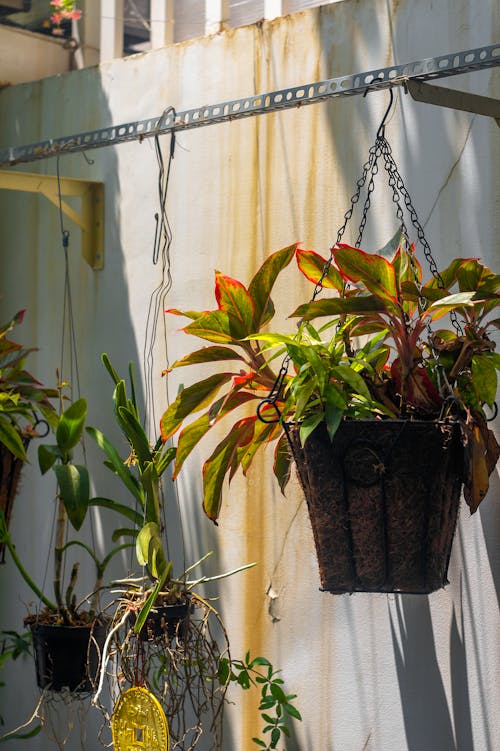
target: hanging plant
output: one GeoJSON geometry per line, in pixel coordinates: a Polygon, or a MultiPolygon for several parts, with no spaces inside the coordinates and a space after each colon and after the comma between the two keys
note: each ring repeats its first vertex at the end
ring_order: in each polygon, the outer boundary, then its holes
{"type": "MultiPolygon", "coordinates": [[[[494,406],[499,362],[490,333],[500,325],[495,315],[500,302],[500,278],[476,259],[457,259],[425,283],[413,248],[404,236],[390,259],[339,243],[328,261],[317,254],[292,246],[269,256],[248,286],[216,272],[217,309],[210,311],[167,311],[192,319],[183,331],[214,343],[175,362],[172,368],[208,362],[225,362],[225,369],[182,390],[160,420],[164,441],[180,430],[174,473],[175,477],[198,442],[224,417],[254,402],[260,413],[238,418],[203,466],[204,510],[214,522],[219,517],[225,476],[231,480],[239,466],[246,474],[258,449],[275,442],[274,472],[283,491],[287,485],[292,457],[301,465],[301,453],[318,430],[335,446],[337,432],[352,421],[369,421],[372,428],[386,426],[388,421],[402,421],[409,431],[413,422],[435,423],[443,437],[443,451],[453,446],[449,471],[458,479],[457,492],[463,482],[466,499],[473,513],[487,493],[488,479],[498,459],[499,447],[487,423],[485,409],[494,406]],[[292,314],[301,320],[297,334],[259,333],[275,313],[270,294],[276,278],[296,255],[299,271],[323,288],[336,290],[338,295],[299,306],[292,314]],[[454,324],[431,332],[429,325],[452,312],[454,324]],[[287,356],[280,374],[271,369],[275,356],[287,356]],[[329,319],[317,329],[311,322],[320,318],[329,319]],[[203,409],[202,415],[192,422],[191,415],[203,409]],[[295,373],[286,372],[290,363],[295,373]],[[227,367],[232,360],[237,368],[227,367]]],[[[368,588],[352,563],[350,576],[334,583],[324,576],[323,587],[335,591],[373,590],[380,591],[430,591],[446,583],[446,572],[459,498],[455,491],[449,513],[449,528],[439,552],[438,573],[428,575],[425,571],[409,583],[395,582],[385,566],[383,578],[373,576],[368,588]]],[[[397,443],[397,432],[384,447],[375,449],[374,464],[381,464],[377,480],[384,493],[388,486],[383,472],[389,465],[391,441],[397,443]]],[[[383,539],[382,555],[388,555],[387,534],[380,519],[374,523],[383,539]]],[[[308,498],[309,464],[298,472],[308,498]]],[[[347,508],[335,526],[343,527],[356,512],[347,508]]],[[[417,545],[420,558],[425,559],[428,542],[425,536],[417,545]]],[[[406,494],[415,483],[406,479],[399,491],[406,494]]],[[[343,492],[336,488],[333,493],[345,507],[343,492]]],[[[429,468],[419,467],[419,477],[426,478],[429,468]]],[[[350,534],[347,543],[350,551],[357,547],[350,534]]],[[[337,542],[329,536],[325,545],[332,549],[337,542]]],[[[394,514],[405,515],[404,505],[394,514]]],[[[424,500],[430,487],[423,487],[424,500]]]]}
{"type": "MultiPolygon", "coordinates": [[[[58,395],[57,390],[44,387],[38,380],[25,369],[26,360],[35,348],[26,348],[6,337],[14,327],[22,323],[25,311],[21,310],[10,321],[0,327],[0,508],[8,528],[23,464],[28,461],[27,448],[32,438],[40,437],[50,425],[54,425],[57,418],[56,410],[50,400],[58,395]]],[[[0,561],[4,561],[4,544],[0,541],[0,561]]]]}
{"type": "Polygon", "coordinates": [[[52,25],[52,34],[59,36],[65,35],[63,25],[68,22],[81,20],[82,15],[82,11],[78,9],[76,0],[50,0],[51,11],[50,22],[52,25]]]}

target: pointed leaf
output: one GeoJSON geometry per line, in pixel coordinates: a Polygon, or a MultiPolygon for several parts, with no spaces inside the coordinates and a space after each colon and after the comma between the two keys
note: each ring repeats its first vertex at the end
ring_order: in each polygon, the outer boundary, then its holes
{"type": "Polygon", "coordinates": [[[111,468],[120,478],[127,488],[140,503],[144,506],[144,495],[135,477],[130,470],[125,464],[112,443],[107,439],[101,431],[88,425],[86,432],[94,439],[97,444],[105,453],[109,460],[111,468]]]}
{"type": "Polygon", "coordinates": [[[217,373],[182,390],[175,401],[167,408],[161,419],[160,424],[162,440],[165,441],[174,434],[182,423],[185,417],[207,406],[223,385],[232,379],[233,373],[217,373]]]}
{"type": "Polygon", "coordinates": [[[286,434],[284,432],[276,444],[274,455],[273,471],[279,483],[281,491],[283,495],[286,487],[290,479],[292,460],[292,455],[286,434]]]}
{"type": "Polygon", "coordinates": [[[43,475],[55,464],[56,460],[62,458],[61,453],[58,446],[43,444],[38,446],[38,458],[40,470],[43,475]]]}
{"type": "Polygon", "coordinates": [[[339,244],[332,249],[336,264],[344,277],[354,283],[362,283],[367,290],[390,305],[396,304],[398,299],[397,283],[394,269],[390,262],[381,256],[371,254],[344,244],[339,244]]]}
{"type": "Polygon", "coordinates": [[[90,485],[88,471],[85,466],[69,464],[57,464],[54,468],[59,486],[59,493],[65,507],[68,518],[73,527],[78,531],[83,524],[89,503],[89,489],[90,485]]]}
{"type": "Polygon", "coordinates": [[[0,415],[0,443],[4,445],[16,458],[22,461],[28,461],[24,445],[18,430],[11,424],[9,420],[0,415]]]}
{"type": "MultiPolygon", "coordinates": [[[[314,251],[298,249],[296,255],[298,267],[304,276],[315,284],[317,284],[323,273],[328,260],[314,251]]],[[[322,287],[326,289],[335,289],[340,292],[344,287],[344,281],[340,273],[334,266],[330,264],[326,275],[322,281],[322,287]]]]}
{"type": "Polygon", "coordinates": [[[183,329],[185,332],[206,340],[217,343],[232,343],[239,337],[235,337],[233,332],[234,324],[227,312],[219,309],[214,311],[209,311],[197,317],[197,319],[183,329]]]}
{"type": "Polygon", "coordinates": [[[371,295],[361,296],[354,297],[321,299],[301,305],[292,313],[290,317],[300,317],[307,321],[324,316],[332,316],[353,313],[382,312],[386,312],[387,308],[386,304],[381,298],[371,295]]]}
{"type": "Polygon", "coordinates": [[[228,347],[218,346],[207,346],[189,354],[181,359],[174,362],[170,368],[164,372],[169,372],[175,368],[195,364],[210,362],[229,360],[244,360],[243,356],[234,350],[228,347]]]}
{"type": "Polygon", "coordinates": [[[275,282],[279,274],[291,261],[298,245],[294,244],[270,255],[264,262],[251,281],[248,287],[249,294],[253,301],[255,308],[253,326],[253,330],[257,331],[266,323],[271,319],[274,313],[274,307],[271,300],[271,293],[275,282]]]}
{"type": "Polygon", "coordinates": [[[203,508],[208,517],[215,522],[219,516],[222,498],[222,489],[225,476],[231,469],[236,452],[238,446],[247,444],[253,432],[255,422],[255,418],[245,418],[236,423],[228,435],[220,442],[203,467],[203,479],[204,493],[203,508]]]}
{"type": "Polygon", "coordinates": [[[252,299],[244,285],[237,280],[216,271],[215,295],[220,310],[225,311],[229,316],[230,326],[231,332],[234,338],[241,339],[245,337],[251,332],[254,313],[254,304],[252,299]]]}
{"type": "Polygon", "coordinates": [[[147,462],[152,460],[151,448],[144,429],[131,410],[120,406],[118,409],[120,424],[133,448],[137,457],[140,462],[147,462]]]}
{"type": "Polygon", "coordinates": [[[114,500],[101,497],[96,497],[89,499],[88,506],[95,506],[111,510],[116,513],[118,513],[127,518],[139,527],[143,521],[143,516],[133,509],[123,504],[119,503],[114,500]]]}
{"type": "Polygon", "coordinates": [[[63,452],[68,452],[77,445],[80,440],[83,431],[87,410],[87,404],[85,399],[81,398],[69,406],[60,417],[56,433],[57,444],[63,452]]]}

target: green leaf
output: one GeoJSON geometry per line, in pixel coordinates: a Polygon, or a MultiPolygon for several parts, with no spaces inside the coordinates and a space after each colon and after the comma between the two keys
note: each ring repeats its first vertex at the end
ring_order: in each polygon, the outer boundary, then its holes
{"type": "Polygon", "coordinates": [[[302,447],[303,446],[308,437],[319,424],[322,421],[323,417],[321,413],[317,413],[310,416],[304,419],[300,425],[299,432],[299,436],[302,447]]]}
{"type": "Polygon", "coordinates": [[[89,477],[87,468],[81,465],[67,464],[56,464],[54,468],[59,486],[59,493],[65,507],[68,518],[73,527],[78,531],[83,524],[89,503],[89,477]]]}
{"type": "Polygon", "coordinates": [[[136,539],[136,554],[139,565],[143,566],[146,565],[154,578],[160,578],[166,569],[167,564],[164,553],[160,527],[154,522],[148,522],[139,532],[136,539]]]}
{"type": "Polygon", "coordinates": [[[133,522],[136,526],[140,526],[143,521],[143,517],[136,510],[110,499],[102,497],[96,497],[89,499],[88,506],[95,506],[108,509],[123,516],[133,522]]]}
{"type": "Polygon", "coordinates": [[[23,442],[17,429],[13,426],[9,420],[0,415],[0,442],[18,459],[27,462],[28,460],[23,442]]]}
{"type": "Polygon", "coordinates": [[[276,445],[274,455],[273,471],[278,481],[282,494],[284,494],[285,489],[290,479],[292,462],[292,457],[291,452],[286,434],[283,434],[279,439],[276,445]]]}
{"type": "Polygon", "coordinates": [[[83,431],[87,410],[87,404],[85,399],[81,398],[69,406],[60,417],[56,433],[56,440],[61,451],[66,453],[76,446],[80,440],[83,431]]]}
{"type": "Polygon", "coordinates": [[[116,385],[119,383],[120,379],[117,373],[113,367],[107,353],[102,353],[101,360],[103,364],[107,370],[115,384],[116,385]]]}
{"type": "Polygon", "coordinates": [[[282,688],[278,685],[276,681],[271,684],[270,689],[273,697],[277,701],[282,704],[287,703],[287,698],[282,688]]]}
{"type": "Polygon", "coordinates": [[[227,436],[221,441],[203,466],[203,480],[204,494],[203,507],[206,514],[212,521],[216,521],[220,511],[223,482],[226,474],[231,468],[237,447],[246,445],[252,438],[256,417],[249,417],[238,421],[227,436]]]}
{"type": "Polygon", "coordinates": [[[142,476],[142,482],[146,493],[145,508],[146,522],[153,522],[160,523],[159,490],[159,479],[153,462],[149,462],[143,471],[142,476]]]}
{"type": "Polygon", "coordinates": [[[218,673],[218,677],[219,681],[222,685],[226,685],[229,680],[231,672],[228,658],[222,658],[219,662],[218,673]]]}
{"type": "Polygon", "coordinates": [[[291,261],[298,245],[294,244],[270,255],[264,262],[251,281],[248,287],[249,294],[253,301],[255,309],[253,324],[253,330],[257,331],[274,316],[274,307],[270,296],[276,280],[279,274],[291,261]]]}
{"type": "Polygon", "coordinates": [[[52,445],[42,444],[38,446],[38,458],[40,470],[43,475],[54,465],[57,459],[62,459],[61,451],[57,445],[52,445]]]}
{"type": "Polygon", "coordinates": [[[271,733],[271,748],[275,748],[278,743],[280,740],[281,734],[281,730],[278,728],[274,728],[271,733]]]}
{"type": "Polygon", "coordinates": [[[215,374],[192,385],[182,390],[179,394],[174,402],[167,408],[160,421],[162,440],[165,441],[172,436],[183,422],[184,418],[208,405],[218,392],[223,385],[232,379],[233,374],[228,372],[215,374]]]}
{"type": "Polygon", "coordinates": [[[332,368],[332,372],[339,380],[344,382],[350,386],[355,393],[364,396],[367,400],[371,400],[371,395],[367,385],[362,376],[349,365],[341,364],[332,368]]]}
{"type": "Polygon", "coordinates": [[[493,360],[486,354],[484,355],[474,355],[472,358],[472,382],[480,403],[484,403],[492,408],[495,401],[497,390],[498,381],[496,369],[493,360]]]}
{"type": "Polygon", "coordinates": [[[232,329],[234,322],[226,311],[218,310],[214,311],[209,311],[197,317],[197,319],[183,329],[185,332],[206,340],[216,343],[232,343],[236,341],[232,329]]]}
{"type": "Polygon", "coordinates": [[[126,487],[139,502],[143,507],[144,503],[144,495],[135,477],[122,459],[114,446],[101,431],[93,427],[88,426],[85,431],[93,438],[96,443],[104,452],[108,458],[111,466],[113,470],[123,482],[126,487]]]}
{"type": "Polygon", "coordinates": [[[152,461],[152,454],[148,438],[141,424],[131,410],[125,407],[118,407],[120,423],[140,462],[148,462],[152,461]]]}
{"type": "Polygon", "coordinates": [[[177,449],[173,446],[166,448],[159,458],[155,454],[154,462],[156,470],[158,477],[161,477],[164,472],[167,468],[174,460],[176,457],[177,449]]]}
{"type": "Polygon", "coordinates": [[[285,703],[284,705],[284,709],[288,715],[289,715],[300,721],[302,720],[301,714],[300,713],[293,705],[289,703],[285,703]]]}
{"type": "Polygon", "coordinates": [[[254,743],[263,748],[267,748],[267,744],[261,740],[255,737],[253,737],[252,740],[254,743]]]}
{"type": "Polygon", "coordinates": [[[210,362],[230,360],[244,360],[243,356],[234,350],[228,347],[218,346],[208,346],[200,349],[187,355],[181,359],[174,362],[167,372],[179,367],[210,362]]]}
{"type": "Polygon", "coordinates": [[[134,625],[134,631],[137,635],[140,632],[146,621],[150,611],[154,604],[167,578],[170,577],[172,569],[172,562],[169,562],[162,575],[156,583],[154,587],[140,611],[137,617],[137,619],[134,625]]]}
{"type": "Polygon", "coordinates": [[[312,320],[318,317],[331,316],[353,313],[365,314],[371,312],[387,312],[387,305],[383,300],[373,295],[360,295],[351,297],[320,299],[313,302],[304,304],[300,306],[292,313],[290,317],[299,317],[307,321],[312,320]]]}

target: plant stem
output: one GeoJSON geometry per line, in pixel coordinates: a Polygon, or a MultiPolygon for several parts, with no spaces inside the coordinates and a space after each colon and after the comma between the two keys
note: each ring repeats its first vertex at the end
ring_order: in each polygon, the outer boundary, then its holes
{"type": "Polygon", "coordinates": [[[64,611],[61,588],[62,584],[62,573],[63,551],[66,530],[67,518],[66,512],[63,501],[59,498],[58,503],[58,514],[56,526],[55,548],[54,557],[55,568],[54,573],[54,593],[56,600],[58,609],[64,611]]]}
{"type": "Polygon", "coordinates": [[[15,547],[11,541],[10,536],[6,536],[5,541],[13,560],[19,571],[22,577],[35,594],[46,606],[50,611],[57,611],[57,606],[47,598],[45,596],[29,575],[18,557],[15,547]]]}

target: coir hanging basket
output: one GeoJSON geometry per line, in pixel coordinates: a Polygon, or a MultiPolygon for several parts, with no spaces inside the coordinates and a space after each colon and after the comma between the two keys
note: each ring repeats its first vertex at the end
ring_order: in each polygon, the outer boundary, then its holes
{"type": "Polygon", "coordinates": [[[331,442],[324,424],[319,425],[301,447],[297,428],[291,427],[290,436],[299,476],[307,501],[317,553],[322,589],[334,593],[370,592],[430,593],[448,584],[447,571],[457,518],[462,481],[463,449],[457,423],[393,420],[343,421],[331,442]]]}

